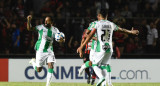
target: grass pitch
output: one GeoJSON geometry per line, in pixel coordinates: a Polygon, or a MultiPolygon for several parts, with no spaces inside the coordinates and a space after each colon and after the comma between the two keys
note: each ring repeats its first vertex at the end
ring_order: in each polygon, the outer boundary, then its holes
{"type": "MultiPolygon", "coordinates": [[[[0,82],[0,86],[45,86],[46,83],[44,82],[0,82]]],[[[160,86],[160,83],[113,83],[114,86],[160,86]]],[[[85,83],[55,83],[53,82],[52,81],[51,86],[96,86],[96,84],[92,85],[85,83]]]]}

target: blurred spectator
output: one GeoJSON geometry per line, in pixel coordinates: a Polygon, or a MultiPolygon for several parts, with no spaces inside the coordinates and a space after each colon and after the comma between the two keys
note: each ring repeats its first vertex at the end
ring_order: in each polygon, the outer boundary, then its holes
{"type": "Polygon", "coordinates": [[[157,51],[155,49],[157,48],[155,48],[157,44],[158,32],[156,28],[156,26],[154,22],[151,22],[150,25],[147,25],[148,32],[147,37],[147,44],[146,49],[147,53],[154,53],[157,51]]]}
{"type": "Polygon", "coordinates": [[[126,47],[126,53],[134,53],[136,48],[137,48],[134,42],[133,38],[129,38],[129,42],[127,42],[126,47]]]}
{"type": "Polygon", "coordinates": [[[139,38],[140,37],[134,37],[134,42],[136,50],[135,48],[134,52],[137,54],[141,54],[144,53],[144,47],[143,49],[142,43],[139,38]]]}
{"type": "Polygon", "coordinates": [[[68,51],[69,49],[69,53],[76,54],[76,51],[80,44],[80,42],[76,41],[78,40],[74,38],[76,37],[72,36],[71,37],[68,43],[68,49],[69,47],[68,51]]]}
{"type": "Polygon", "coordinates": [[[154,12],[150,4],[149,3],[145,3],[145,9],[143,11],[145,12],[143,12],[145,17],[154,17],[154,12]]]}
{"type": "MultiPolygon", "coordinates": [[[[124,33],[116,32],[114,32],[113,36],[115,40],[115,42],[116,42],[121,54],[123,54],[125,43],[125,41],[128,37],[128,35],[124,33]]],[[[122,27],[124,27],[123,24],[125,23],[125,19],[121,17],[120,18],[116,18],[112,21],[114,22],[118,25],[122,27]]]]}
{"type": "Polygon", "coordinates": [[[119,49],[116,44],[115,41],[112,41],[113,49],[113,53],[111,58],[114,59],[120,59],[120,54],[121,56],[119,49]]]}
{"type": "Polygon", "coordinates": [[[12,36],[12,52],[15,53],[19,53],[20,41],[20,31],[18,27],[17,28],[16,24],[12,24],[11,27],[13,29],[12,36]]]}
{"type": "Polygon", "coordinates": [[[121,13],[122,16],[125,17],[132,17],[132,14],[129,10],[129,9],[128,5],[125,5],[121,13]]]}
{"type": "Polygon", "coordinates": [[[42,24],[43,22],[43,16],[52,16],[56,22],[57,23],[54,23],[55,26],[60,29],[60,31],[64,32],[66,37],[66,42],[64,45],[54,45],[55,47],[56,48],[56,46],[61,46],[56,49],[56,52],[61,53],[71,53],[71,52],[75,53],[76,48],[79,44],[81,39],[81,36],[83,32],[83,28],[87,27],[88,18],[91,18],[96,19],[97,14],[98,10],[102,7],[109,9],[109,17],[108,19],[112,21],[116,24],[122,27],[130,29],[132,25],[133,26],[137,26],[133,28],[140,30],[140,33],[138,37],[132,37],[133,38],[129,40],[125,40],[130,38],[131,37],[127,35],[123,33],[114,33],[114,37],[121,54],[123,54],[123,51],[128,51],[123,47],[126,46],[127,41],[128,42],[134,42],[136,48],[132,53],[144,53],[144,48],[149,49],[149,45],[153,50],[157,50],[152,46],[156,46],[159,51],[160,51],[160,35],[158,38],[155,36],[156,34],[160,33],[160,21],[156,18],[160,17],[160,11],[159,13],[160,5],[160,0],[101,0],[103,1],[95,0],[77,0],[79,1],[71,0],[66,0],[68,1],[62,0],[0,0],[0,39],[0,48],[0,53],[9,53],[14,51],[18,53],[33,53],[34,51],[34,45],[36,41],[35,37],[39,35],[36,33],[31,33],[25,30],[26,26],[22,24],[26,21],[25,15],[26,16],[29,14],[34,15],[35,25],[42,24]],[[157,19],[157,23],[148,25],[146,24],[152,20],[150,19],[157,19]],[[21,50],[20,52],[17,51],[11,48],[15,48],[21,50]],[[157,38],[157,39],[157,43],[155,43],[154,39],[156,39],[157,38]],[[150,43],[152,39],[153,43],[150,43]],[[104,1],[103,3],[101,2],[104,1]],[[23,49],[26,48],[28,49],[23,49]]]}
{"type": "Polygon", "coordinates": [[[30,42],[31,44],[32,37],[31,33],[28,31],[26,30],[28,29],[24,29],[21,33],[21,38],[24,38],[20,40],[21,42],[20,41],[21,45],[21,53],[25,53],[28,52],[29,54],[29,49],[31,45],[30,42]]]}

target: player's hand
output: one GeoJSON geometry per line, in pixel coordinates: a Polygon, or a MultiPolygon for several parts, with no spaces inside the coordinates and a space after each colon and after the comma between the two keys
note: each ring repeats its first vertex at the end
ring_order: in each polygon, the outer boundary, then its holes
{"type": "Polygon", "coordinates": [[[65,42],[65,38],[62,38],[61,36],[59,43],[60,41],[60,43],[65,42]]]}
{"type": "Polygon", "coordinates": [[[77,50],[77,53],[79,53],[79,55],[82,59],[83,55],[82,48],[80,46],[77,50]]]}
{"type": "Polygon", "coordinates": [[[134,30],[134,28],[132,26],[131,34],[136,35],[140,34],[139,33],[139,31],[138,30],[134,30]]]}
{"type": "Polygon", "coordinates": [[[28,15],[27,18],[28,21],[31,21],[32,17],[32,15],[28,15]]]}

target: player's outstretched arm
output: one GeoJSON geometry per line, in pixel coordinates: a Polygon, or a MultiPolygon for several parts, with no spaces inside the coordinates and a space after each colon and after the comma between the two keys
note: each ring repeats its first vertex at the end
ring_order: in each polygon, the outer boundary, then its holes
{"type": "Polygon", "coordinates": [[[29,15],[27,17],[27,30],[29,31],[34,30],[34,26],[33,28],[31,24],[32,17],[33,16],[29,15]]]}
{"type": "Polygon", "coordinates": [[[132,29],[133,30],[129,30],[119,27],[118,31],[121,32],[128,33],[126,34],[138,35],[139,33],[139,31],[138,30],[134,30],[133,26],[132,29]]]}
{"type": "Polygon", "coordinates": [[[79,53],[80,57],[83,57],[83,53],[82,50],[85,45],[91,40],[94,35],[96,31],[96,29],[95,29],[91,31],[89,35],[88,35],[86,39],[83,43],[83,45],[82,43],[78,49],[77,48],[77,53],[79,53]]]}

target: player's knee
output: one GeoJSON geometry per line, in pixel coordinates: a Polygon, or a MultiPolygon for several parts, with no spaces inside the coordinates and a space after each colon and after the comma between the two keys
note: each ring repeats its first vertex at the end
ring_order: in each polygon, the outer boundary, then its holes
{"type": "Polygon", "coordinates": [[[48,63],[48,68],[53,69],[53,64],[52,63],[48,63]]]}

